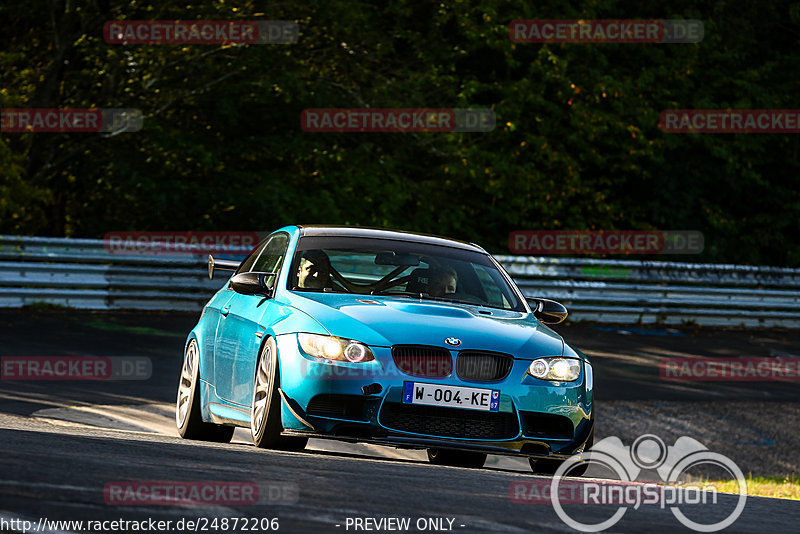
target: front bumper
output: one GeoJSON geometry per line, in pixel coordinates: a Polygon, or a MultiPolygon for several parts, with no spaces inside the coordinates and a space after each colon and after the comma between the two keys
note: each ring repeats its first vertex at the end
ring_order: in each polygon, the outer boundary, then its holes
{"type": "Polygon", "coordinates": [[[389,347],[370,347],[376,359],[367,363],[332,362],[308,356],[299,349],[296,334],[287,334],[276,337],[281,366],[282,421],[287,433],[374,443],[405,448],[449,448],[534,457],[566,458],[581,451],[592,430],[593,422],[591,380],[587,381],[586,365],[582,366],[581,376],[575,382],[559,383],[535,379],[526,373],[530,360],[515,360],[508,376],[501,381],[485,382],[463,380],[454,373],[445,378],[418,377],[405,374],[396,367],[389,347]],[[498,412],[406,404],[401,401],[405,381],[500,390],[498,412]],[[366,394],[361,390],[368,385],[379,392],[366,394]]]}

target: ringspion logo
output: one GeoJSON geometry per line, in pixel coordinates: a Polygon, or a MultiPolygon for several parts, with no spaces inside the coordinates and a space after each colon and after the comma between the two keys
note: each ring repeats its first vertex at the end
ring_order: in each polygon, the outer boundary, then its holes
{"type": "Polygon", "coordinates": [[[119,45],[156,44],[289,44],[297,42],[299,35],[299,25],[291,21],[246,21],[224,20],[168,21],[118,20],[106,22],[104,26],[104,39],[108,44],[119,45]]]}
{"type": "Polygon", "coordinates": [[[539,503],[548,498],[560,519],[574,530],[585,532],[599,532],[611,528],[618,523],[627,512],[645,506],[656,506],[662,509],[668,508],[676,519],[685,527],[701,532],[714,532],[727,528],[736,521],[744,509],[747,497],[747,484],[741,469],[728,457],[711,451],[700,442],[688,436],[679,437],[670,447],[658,436],[647,434],[640,436],[628,447],[617,437],[607,437],[579,455],[565,460],[548,483],[548,491],[537,480],[532,484],[527,481],[512,482],[509,488],[509,498],[516,503],[539,503]],[[699,466],[709,466],[726,471],[737,483],[738,491],[735,506],[731,506],[730,497],[723,500],[712,483],[688,484],[681,482],[681,476],[699,466]],[[578,480],[565,478],[575,468],[586,464],[613,472],[617,480],[578,480]],[[610,517],[598,520],[594,514],[585,522],[577,518],[589,510],[585,505],[605,505],[617,508],[610,517]],[[655,471],[661,481],[647,482],[638,481],[641,474],[655,471]],[[567,509],[564,504],[581,504],[567,509]],[[712,514],[707,512],[717,505],[712,514]]]}
{"type": "MultiPolygon", "coordinates": [[[[633,501],[636,509],[636,497],[639,496],[639,504],[666,504],[672,501],[682,500],[684,490],[693,491],[696,487],[684,488],[667,486],[661,482],[629,481],[625,482],[612,480],[588,481],[577,479],[562,480],[558,485],[558,493],[556,497],[561,504],[622,504],[633,501]],[[674,492],[675,497],[671,498],[666,494],[674,492]]],[[[523,480],[512,482],[509,488],[509,497],[512,502],[523,504],[544,504],[548,505],[552,503],[552,480],[523,480]]],[[[716,492],[710,488],[706,493],[706,500],[716,500],[716,492]]],[[[689,501],[694,500],[693,496],[688,496],[689,501]]]]}
{"type": "Polygon", "coordinates": [[[0,110],[0,133],[41,133],[45,132],[62,133],[82,133],[101,132],[110,133],[137,132],[143,128],[143,116],[141,110],[128,108],[57,109],[41,108],[15,109],[8,108],[0,110]]]}

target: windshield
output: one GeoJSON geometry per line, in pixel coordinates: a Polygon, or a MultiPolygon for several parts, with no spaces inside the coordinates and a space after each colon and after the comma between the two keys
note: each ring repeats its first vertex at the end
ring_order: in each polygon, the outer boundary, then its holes
{"type": "Polygon", "coordinates": [[[448,301],[524,312],[524,307],[507,281],[487,255],[481,253],[441,246],[403,241],[363,238],[305,237],[299,241],[292,264],[292,274],[289,278],[288,289],[295,291],[336,292],[366,295],[390,295],[420,299],[448,301]]]}

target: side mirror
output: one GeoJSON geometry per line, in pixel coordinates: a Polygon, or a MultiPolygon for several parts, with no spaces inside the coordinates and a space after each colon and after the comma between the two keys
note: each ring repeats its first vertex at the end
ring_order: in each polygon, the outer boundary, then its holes
{"type": "Polygon", "coordinates": [[[210,254],[208,257],[208,268],[209,278],[213,279],[214,270],[235,271],[239,268],[240,262],[233,261],[229,260],[221,260],[213,258],[210,254]]]}
{"type": "Polygon", "coordinates": [[[568,312],[565,306],[558,302],[552,300],[541,298],[525,298],[531,305],[535,317],[545,324],[558,324],[564,321],[568,317],[568,312]]]}
{"type": "Polygon", "coordinates": [[[236,275],[230,279],[230,287],[237,293],[248,295],[260,295],[268,297],[272,297],[272,289],[270,285],[270,281],[275,275],[271,273],[245,272],[236,275]]]}

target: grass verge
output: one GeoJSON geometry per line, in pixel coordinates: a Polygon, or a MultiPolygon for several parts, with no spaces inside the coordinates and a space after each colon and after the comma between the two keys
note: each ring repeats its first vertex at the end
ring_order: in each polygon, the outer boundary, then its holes
{"type": "MultiPolygon", "coordinates": [[[[792,474],[781,477],[752,477],[752,474],[746,479],[749,496],[756,496],[787,499],[794,500],[800,500],[800,476],[792,474]]],[[[719,491],[723,492],[738,493],[738,483],[734,480],[724,481],[705,481],[706,484],[711,484],[719,491]]]]}

